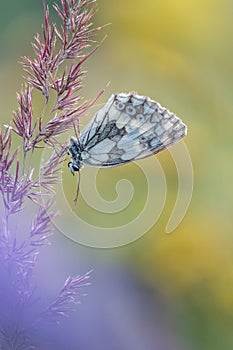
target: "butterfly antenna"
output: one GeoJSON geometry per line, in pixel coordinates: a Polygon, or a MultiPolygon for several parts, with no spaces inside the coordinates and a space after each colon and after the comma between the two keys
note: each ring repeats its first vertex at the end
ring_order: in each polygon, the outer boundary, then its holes
{"type": "Polygon", "coordinates": [[[80,170],[78,173],[78,179],[77,186],[76,195],[74,199],[74,205],[73,210],[77,209],[76,208],[79,194],[80,186],[80,178],[81,180],[80,170]]]}

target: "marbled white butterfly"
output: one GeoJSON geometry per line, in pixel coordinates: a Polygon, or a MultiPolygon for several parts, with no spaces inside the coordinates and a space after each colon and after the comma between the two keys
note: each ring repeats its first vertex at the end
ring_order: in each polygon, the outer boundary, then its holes
{"type": "Polygon", "coordinates": [[[101,168],[118,166],[129,162],[147,157],[157,153],[169,147],[183,138],[187,132],[187,127],[177,116],[156,102],[147,97],[139,95],[135,93],[121,93],[112,95],[103,108],[99,110],[81,134],[80,140],[71,136],[70,144],[67,148],[68,152],[71,156],[71,162],[67,165],[73,175],[75,171],[79,171],[85,165],[101,168]]]}

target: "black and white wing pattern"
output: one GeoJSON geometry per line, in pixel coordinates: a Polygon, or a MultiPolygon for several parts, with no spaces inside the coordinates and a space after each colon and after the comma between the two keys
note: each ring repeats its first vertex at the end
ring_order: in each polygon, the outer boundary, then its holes
{"type": "Polygon", "coordinates": [[[79,142],[82,149],[81,154],[81,160],[84,165],[95,167],[112,167],[121,165],[125,163],[144,158],[157,153],[167,148],[182,139],[187,134],[187,128],[183,122],[174,114],[156,102],[147,97],[139,95],[135,93],[121,93],[112,95],[104,107],[98,111],[91,121],[83,131],[79,142]]]}

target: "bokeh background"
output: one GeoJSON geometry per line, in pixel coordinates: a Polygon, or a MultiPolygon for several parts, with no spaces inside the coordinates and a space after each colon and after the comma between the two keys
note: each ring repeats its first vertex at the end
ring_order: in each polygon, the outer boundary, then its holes
{"type": "MultiPolygon", "coordinates": [[[[81,349],[109,349],[168,350],[172,349],[229,350],[233,348],[233,200],[232,123],[233,47],[232,42],[233,24],[232,20],[233,2],[226,0],[187,1],[183,0],[98,0],[98,11],[95,17],[96,25],[111,23],[99,34],[99,39],[107,36],[102,46],[87,64],[88,74],[83,92],[86,98],[92,98],[110,81],[110,85],[99,103],[106,101],[112,92],[125,91],[136,91],[155,99],[183,118],[190,130],[185,140],[192,158],[195,180],[192,201],[185,217],[177,229],[170,235],[165,235],[165,227],[175,201],[177,189],[177,174],[167,151],[160,154],[158,158],[165,172],[168,185],[168,194],[165,208],[159,220],[147,234],[132,244],[114,249],[95,249],[78,245],[56,232],[52,239],[52,245],[42,251],[37,276],[43,294],[51,295],[60,287],[67,275],[81,273],[93,269],[92,284],[88,289],[88,294],[72,317],[72,328],[69,323],[61,325],[66,331],[60,333],[65,345],[72,344],[81,349]]],[[[12,110],[16,108],[15,92],[20,89],[22,82],[22,70],[18,62],[22,55],[31,54],[31,43],[35,32],[39,31],[43,20],[42,1],[23,0],[10,2],[1,0],[0,23],[0,90],[1,124],[9,122],[12,110]]],[[[98,181],[98,189],[107,200],[114,197],[114,184],[111,177],[101,172],[98,181]]],[[[134,175],[134,165],[127,165],[127,171],[132,180],[139,177],[141,183],[134,186],[137,203],[144,200],[143,177],[134,175]]],[[[68,171],[64,170],[68,182],[64,185],[71,201],[75,185],[71,183],[68,171]]],[[[92,220],[103,226],[108,218],[95,212],[91,214],[92,220]]],[[[81,202],[81,214],[85,216],[85,204],[81,202]]],[[[111,174],[121,174],[116,168],[111,174]]],[[[121,220],[127,219],[122,212],[121,220]]]]}

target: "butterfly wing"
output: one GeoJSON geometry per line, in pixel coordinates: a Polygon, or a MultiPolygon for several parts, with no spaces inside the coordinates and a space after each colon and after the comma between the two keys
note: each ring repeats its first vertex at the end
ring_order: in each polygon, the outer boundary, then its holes
{"type": "Polygon", "coordinates": [[[158,103],[146,97],[133,93],[126,94],[122,93],[111,96],[103,108],[99,110],[84,130],[80,139],[80,143],[84,151],[83,164],[94,167],[114,167],[135,160],[144,158],[157,153],[182,139],[187,134],[187,128],[179,118],[158,103]]]}

